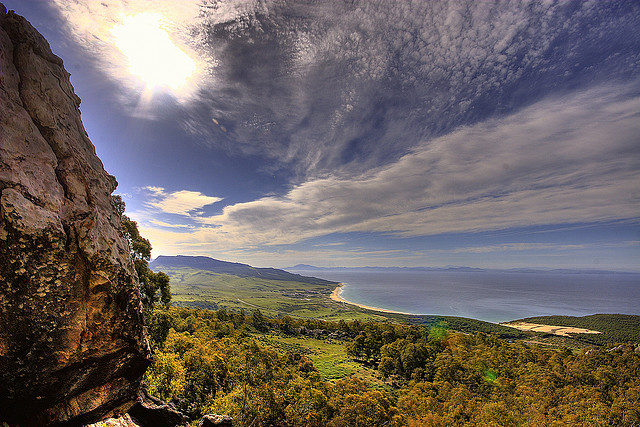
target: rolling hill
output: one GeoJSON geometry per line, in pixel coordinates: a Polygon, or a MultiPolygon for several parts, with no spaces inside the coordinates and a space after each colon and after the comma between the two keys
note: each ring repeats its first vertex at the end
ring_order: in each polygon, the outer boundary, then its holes
{"type": "Polygon", "coordinates": [[[317,285],[337,285],[337,282],[291,273],[283,270],[272,268],[258,268],[245,264],[223,261],[203,256],[187,256],[179,255],[177,256],[159,256],[150,263],[150,268],[155,271],[162,270],[162,268],[178,268],[185,267],[197,270],[202,270],[220,274],[228,274],[240,277],[249,277],[270,280],[290,281],[306,283],[317,285]]]}

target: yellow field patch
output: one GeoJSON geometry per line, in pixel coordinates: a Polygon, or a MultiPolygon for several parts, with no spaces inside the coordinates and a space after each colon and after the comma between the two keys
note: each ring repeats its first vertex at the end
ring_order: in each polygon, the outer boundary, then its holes
{"type": "Polygon", "coordinates": [[[509,322],[507,323],[501,323],[501,325],[524,331],[530,331],[546,333],[566,337],[570,337],[570,334],[599,334],[602,332],[582,328],[558,326],[540,324],[524,322],[509,322]]]}

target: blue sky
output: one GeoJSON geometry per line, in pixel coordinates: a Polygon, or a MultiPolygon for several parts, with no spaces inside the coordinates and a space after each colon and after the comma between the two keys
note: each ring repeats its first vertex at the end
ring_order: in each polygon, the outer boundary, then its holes
{"type": "Polygon", "coordinates": [[[636,1],[379,1],[182,1],[4,0],[5,5],[26,17],[48,39],[54,52],[63,59],[79,98],[84,125],[107,171],[116,176],[129,213],[155,248],[153,255],[203,255],[260,266],[284,267],[300,263],[322,266],[436,266],[588,268],[640,271],[640,31],[640,3],[636,1]]]}

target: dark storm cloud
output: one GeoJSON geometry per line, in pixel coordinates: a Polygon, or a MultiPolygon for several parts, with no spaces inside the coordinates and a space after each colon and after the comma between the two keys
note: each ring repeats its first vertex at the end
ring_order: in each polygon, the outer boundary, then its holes
{"type": "Polygon", "coordinates": [[[189,113],[186,128],[201,135],[204,142],[239,152],[268,156],[279,166],[295,167],[300,175],[320,175],[329,170],[354,173],[397,159],[415,144],[493,116],[508,114],[552,94],[567,92],[603,81],[628,79],[638,75],[640,61],[639,2],[602,2],[463,2],[457,1],[381,2],[292,2],[248,2],[228,13],[229,3],[215,1],[201,6],[201,17],[191,32],[203,55],[212,58],[210,81],[189,113]]]}

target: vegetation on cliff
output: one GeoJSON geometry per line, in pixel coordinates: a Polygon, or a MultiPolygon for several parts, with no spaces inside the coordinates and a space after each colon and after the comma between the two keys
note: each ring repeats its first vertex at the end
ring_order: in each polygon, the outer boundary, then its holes
{"type": "Polygon", "coordinates": [[[114,209],[120,218],[123,232],[128,245],[140,286],[140,291],[145,314],[145,318],[148,324],[154,307],[157,303],[161,303],[165,308],[170,306],[171,299],[170,278],[163,272],[154,272],[149,267],[149,263],[152,247],[150,241],[142,236],[139,232],[137,222],[134,221],[125,214],[125,204],[120,195],[112,195],[112,202],[114,209]]]}

